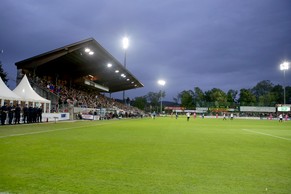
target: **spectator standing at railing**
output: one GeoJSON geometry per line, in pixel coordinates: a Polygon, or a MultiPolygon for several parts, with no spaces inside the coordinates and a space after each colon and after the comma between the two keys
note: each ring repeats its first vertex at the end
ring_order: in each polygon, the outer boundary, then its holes
{"type": "Polygon", "coordinates": [[[37,122],[42,122],[42,113],[43,111],[42,106],[41,106],[37,108],[37,122]]]}
{"type": "Polygon", "coordinates": [[[33,108],[31,104],[28,109],[28,122],[26,123],[32,123],[33,119],[33,108]]]}
{"type": "Polygon", "coordinates": [[[20,124],[20,117],[21,109],[18,103],[15,108],[15,117],[14,124],[20,124]]]}
{"type": "Polygon", "coordinates": [[[7,106],[5,102],[4,104],[1,108],[1,125],[5,125],[5,123],[7,116],[7,106]]]}
{"type": "Polygon", "coordinates": [[[37,107],[33,107],[32,120],[33,123],[36,123],[37,121],[37,110],[38,108],[37,107]]]}
{"type": "Polygon", "coordinates": [[[10,104],[7,108],[8,114],[8,121],[9,125],[12,125],[12,123],[14,115],[14,109],[15,111],[14,106],[11,102],[10,104]]]}
{"type": "Polygon", "coordinates": [[[29,114],[28,108],[26,103],[25,106],[23,108],[23,123],[28,123],[28,112],[29,114]]]}

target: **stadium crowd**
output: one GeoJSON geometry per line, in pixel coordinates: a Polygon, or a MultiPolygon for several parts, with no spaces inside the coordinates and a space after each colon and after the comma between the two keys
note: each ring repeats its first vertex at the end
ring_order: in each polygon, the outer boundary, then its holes
{"type": "MultiPolygon", "coordinates": [[[[57,86],[50,81],[37,77],[33,78],[28,75],[28,79],[38,86],[45,90],[58,96],[59,101],[55,107],[52,107],[51,112],[68,112],[68,107],[75,107],[97,109],[107,109],[112,111],[106,113],[101,117],[104,119],[108,119],[126,117],[139,117],[143,115],[142,111],[137,108],[130,106],[130,104],[124,104],[119,102],[112,98],[109,98],[102,94],[97,91],[85,89],[81,90],[73,87],[68,87],[66,81],[58,80],[57,86]],[[123,110],[118,112],[114,110],[123,110]]],[[[32,104],[26,105],[16,104],[4,102],[4,106],[0,107],[0,111],[1,125],[9,124],[10,125],[14,124],[27,123],[35,123],[42,122],[42,115],[43,111],[41,106],[37,106],[33,107],[32,104]]],[[[91,110],[86,114],[97,114],[96,111],[91,110]]],[[[78,113],[76,118],[82,118],[80,113],[78,113]]]]}
{"type": "Polygon", "coordinates": [[[52,107],[51,112],[61,112],[59,111],[67,112],[69,106],[84,108],[91,108],[98,109],[102,108],[111,109],[116,109],[123,110],[123,117],[130,117],[137,114],[142,114],[142,111],[135,107],[131,106],[128,102],[125,104],[119,102],[112,98],[107,97],[99,92],[98,91],[86,88],[80,88],[69,86],[68,85],[67,81],[62,80],[58,80],[56,85],[49,79],[42,79],[38,77],[34,78],[28,78],[36,83],[41,87],[49,92],[53,93],[59,97],[59,101],[56,107],[52,107]]]}

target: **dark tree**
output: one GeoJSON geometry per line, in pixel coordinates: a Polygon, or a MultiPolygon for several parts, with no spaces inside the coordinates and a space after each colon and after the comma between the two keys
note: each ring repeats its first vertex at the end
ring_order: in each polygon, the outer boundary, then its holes
{"type": "Polygon", "coordinates": [[[283,95],[284,97],[283,92],[284,91],[282,86],[280,85],[276,85],[272,88],[271,92],[274,96],[274,103],[281,104],[284,102],[283,95]]]}
{"type": "Polygon", "coordinates": [[[216,88],[213,88],[213,89],[206,92],[205,91],[206,96],[206,100],[207,99],[212,103],[212,107],[222,107],[227,105],[227,96],[225,92],[220,89],[216,88]]]}
{"type": "Polygon", "coordinates": [[[146,96],[147,101],[151,107],[151,111],[154,110],[158,110],[159,105],[160,105],[159,101],[160,99],[160,94],[161,96],[160,92],[157,93],[153,92],[149,92],[146,96]]]}
{"type": "Polygon", "coordinates": [[[193,99],[194,97],[194,102],[196,105],[196,106],[200,107],[205,106],[205,95],[203,91],[199,87],[195,87],[194,90],[194,94],[193,99]]]}
{"type": "Polygon", "coordinates": [[[136,97],[133,102],[133,106],[138,108],[142,110],[145,110],[145,108],[147,105],[147,101],[146,96],[142,96],[140,97],[136,97]]]}
{"type": "Polygon", "coordinates": [[[0,60],[0,76],[5,84],[7,84],[8,80],[7,75],[7,73],[3,71],[5,70],[2,68],[2,63],[0,60]]]}
{"type": "Polygon", "coordinates": [[[266,95],[271,92],[272,88],[273,88],[273,84],[268,80],[264,80],[260,82],[255,86],[251,89],[252,93],[256,96],[257,101],[261,95],[262,96],[266,95]]]}
{"type": "Polygon", "coordinates": [[[186,91],[185,90],[180,93],[181,99],[181,105],[186,108],[189,109],[194,108],[193,92],[193,91],[190,90],[186,91]]]}
{"type": "Polygon", "coordinates": [[[227,101],[230,106],[234,106],[237,101],[237,97],[238,91],[236,90],[230,89],[227,93],[227,101]]]}
{"type": "Polygon", "coordinates": [[[286,86],[285,90],[286,94],[286,102],[287,104],[291,104],[291,86],[286,86]]]}
{"type": "Polygon", "coordinates": [[[244,88],[240,90],[239,99],[240,100],[238,100],[241,106],[251,106],[255,105],[256,101],[256,99],[255,95],[253,95],[250,89],[244,89],[244,88]]]}

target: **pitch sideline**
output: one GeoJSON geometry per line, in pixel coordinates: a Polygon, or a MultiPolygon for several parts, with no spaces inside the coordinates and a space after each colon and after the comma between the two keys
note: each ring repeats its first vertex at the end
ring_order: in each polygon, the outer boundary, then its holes
{"type": "Polygon", "coordinates": [[[291,141],[291,139],[278,136],[272,135],[267,133],[259,132],[248,129],[243,129],[241,130],[247,131],[253,133],[259,134],[272,137],[280,139],[285,139],[283,140],[291,141]]]}
{"type": "Polygon", "coordinates": [[[97,126],[110,124],[112,123],[101,123],[103,124],[90,125],[75,127],[66,128],[56,129],[51,130],[39,131],[26,133],[18,134],[13,134],[5,136],[0,136],[0,139],[11,137],[22,136],[29,135],[38,134],[51,132],[58,131],[73,129],[77,128],[81,128],[88,127],[97,126]]]}

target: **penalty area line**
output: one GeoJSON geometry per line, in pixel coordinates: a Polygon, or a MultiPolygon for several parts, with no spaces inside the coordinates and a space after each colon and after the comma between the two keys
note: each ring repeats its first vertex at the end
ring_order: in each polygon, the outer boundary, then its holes
{"type": "Polygon", "coordinates": [[[291,141],[291,139],[278,136],[269,134],[267,133],[259,132],[247,129],[243,129],[241,130],[248,131],[249,132],[258,134],[268,136],[275,138],[282,139],[289,141],[291,141]]]}
{"type": "Polygon", "coordinates": [[[19,134],[13,134],[5,136],[0,136],[0,139],[11,137],[23,136],[37,134],[46,133],[58,131],[69,130],[71,129],[82,128],[96,126],[106,125],[108,124],[112,124],[110,123],[101,123],[103,124],[90,125],[75,127],[67,128],[55,129],[51,130],[39,131],[32,132],[19,134]]]}

